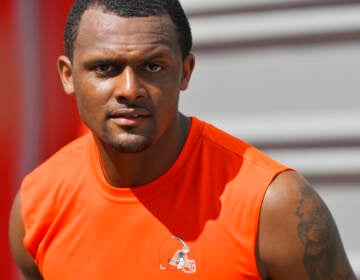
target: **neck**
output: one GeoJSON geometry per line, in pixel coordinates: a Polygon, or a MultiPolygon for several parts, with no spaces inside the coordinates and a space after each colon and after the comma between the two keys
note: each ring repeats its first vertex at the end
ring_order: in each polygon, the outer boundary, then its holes
{"type": "Polygon", "coordinates": [[[170,128],[154,143],[150,147],[143,151],[138,153],[123,153],[110,148],[105,144],[100,141],[97,141],[100,155],[100,159],[104,175],[110,185],[114,186],[131,187],[143,185],[152,181],[159,177],[171,167],[179,155],[186,140],[190,125],[190,120],[180,113],[170,128]]]}

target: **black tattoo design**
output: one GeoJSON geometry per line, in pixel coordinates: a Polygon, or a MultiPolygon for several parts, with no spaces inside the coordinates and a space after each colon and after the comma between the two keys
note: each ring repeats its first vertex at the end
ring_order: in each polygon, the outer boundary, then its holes
{"type": "Polygon", "coordinates": [[[298,236],[305,248],[303,262],[306,270],[311,280],[345,280],[356,279],[348,262],[342,246],[338,232],[334,221],[328,209],[317,193],[307,186],[301,187],[301,197],[297,208],[296,213],[300,221],[298,225],[298,236]]]}

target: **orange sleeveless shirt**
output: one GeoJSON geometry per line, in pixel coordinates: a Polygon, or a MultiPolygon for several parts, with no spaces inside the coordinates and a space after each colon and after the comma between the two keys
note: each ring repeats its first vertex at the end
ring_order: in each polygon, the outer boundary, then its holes
{"type": "Polygon", "coordinates": [[[95,142],[91,134],[82,137],[69,144],[37,168],[24,179],[21,189],[22,211],[25,229],[24,244],[33,257],[45,280],[72,279],[196,279],[200,280],[219,279],[260,279],[256,263],[255,251],[260,210],[264,195],[270,183],[278,173],[288,168],[274,161],[250,145],[195,118],[191,118],[192,122],[189,134],[181,153],[169,170],[151,183],[134,188],[114,188],[107,183],[102,172],[95,142]]]}

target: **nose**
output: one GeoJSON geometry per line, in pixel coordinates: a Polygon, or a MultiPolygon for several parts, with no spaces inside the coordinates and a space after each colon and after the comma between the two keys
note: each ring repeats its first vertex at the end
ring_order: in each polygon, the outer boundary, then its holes
{"type": "Polygon", "coordinates": [[[116,97],[120,102],[125,100],[130,102],[138,100],[144,98],[147,94],[146,90],[143,86],[140,79],[137,75],[133,68],[129,66],[126,66],[116,79],[116,86],[115,93],[116,97]]]}

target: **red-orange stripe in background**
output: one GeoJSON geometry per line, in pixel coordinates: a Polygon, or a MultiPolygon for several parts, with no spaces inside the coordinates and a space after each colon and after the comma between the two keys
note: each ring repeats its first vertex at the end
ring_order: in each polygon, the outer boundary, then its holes
{"type": "Polygon", "coordinates": [[[73,0],[42,0],[31,2],[26,5],[21,1],[9,0],[2,0],[0,12],[0,153],[0,178],[1,182],[0,193],[0,245],[0,263],[1,279],[18,279],[14,262],[11,256],[8,243],[8,220],[12,200],[19,185],[20,180],[27,168],[34,166],[49,156],[62,146],[85,131],[77,112],[74,98],[65,95],[61,86],[56,69],[56,58],[63,53],[63,30],[66,17],[73,0]],[[18,31],[25,30],[28,23],[33,28],[37,28],[39,38],[26,37],[26,40],[37,40],[35,54],[38,58],[37,67],[33,67],[24,61],[24,54],[29,54],[28,47],[21,38],[18,31]],[[36,98],[40,97],[41,104],[28,104],[24,100],[33,98],[30,90],[30,96],[25,96],[24,90],[28,86],[23,78],[25,71],[39,71],[33,75],[41,78],[34,81],[38,84],[33,88],[39,89],[36,98]],[[34,9],[39,16],[35,22],[28,22],[19,16],[19,6],[23,9],[34,9]],[[31,146],[23,146],[27,133],[41,133],[33,139],[40,139],[33,143],[37,147],[35,156],[30,152],[31,146]],[[25,112],[32,112],[37,111],[38,123],[23,121],[26,116],[25,112]],[[39,125],[40,122],[41,129],[32,129],[31,125],[39,125]],[[31,111],[25,106],[34,106],[31,111]]]}
{"type": "Polygon", "coordinates": [[[16,166],[19,160],[18,137],[18,132],[21,128],[20,117],[19,119],[21,94],[19,91],[19,71],[16,51],[16,46],[14,16],[14,0],[3,0],[0,11],[0,106],[0,153],[1,157],[0,162],[0,178],[1,182],[0,193],[0,244],[0,270],[2,279],[13,279],[14,263],[11,257],[8,242],[8,218],[11,204],[14,194],[16,186],[16,166]]]}
{"type": "Polygon", "coordinates": [[[40,6],[42,7],[40,17],[42,29],[41,31],[42,45],[41,56],[42,54],[42,89],[44,98],[43,103],[43,120],[44,125],[43,130],[43,158],[47,157],[60,147],[80,134],[84,132],[84,127],[81,122],[76,109],[75,98],[65,94],[62,89],[56,68],[56,61],[58,56],[64,53],[63,48],[63,32],[65,21],[73,0],[50,1],[46,0],[41,0],[40,6]]]}

